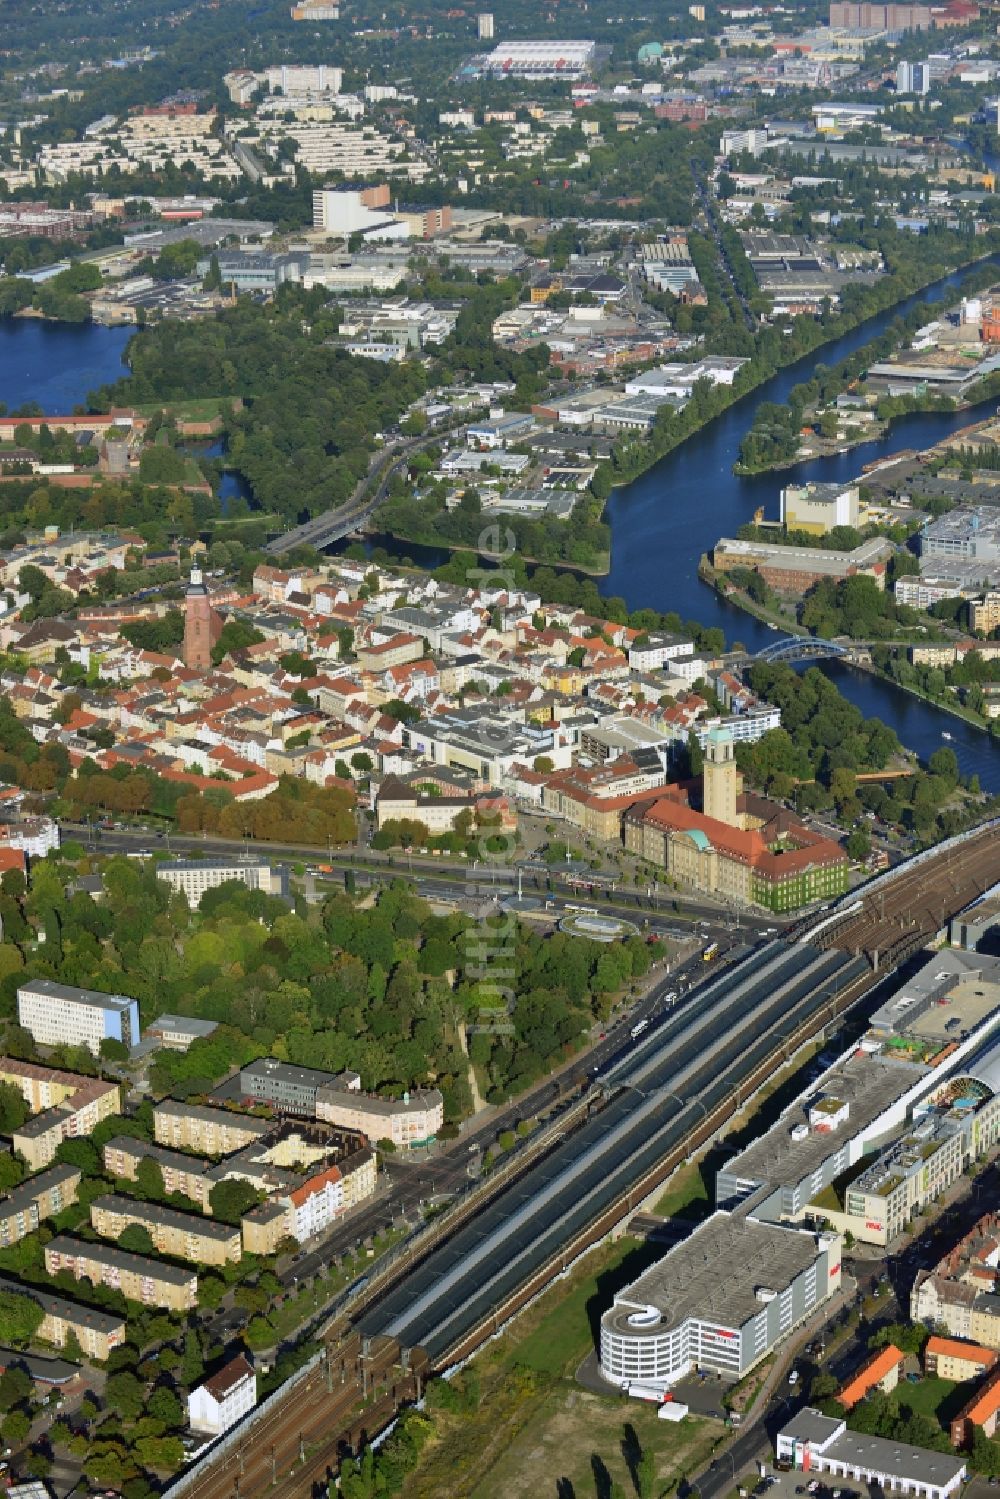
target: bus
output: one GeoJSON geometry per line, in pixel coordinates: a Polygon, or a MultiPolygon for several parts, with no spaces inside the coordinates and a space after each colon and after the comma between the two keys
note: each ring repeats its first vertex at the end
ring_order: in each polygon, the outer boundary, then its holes
{"type": "Polygon", "coordinates": [[[643,1018],[634,1025],[631,1030],[631,1039],[636,1040],[648,1026],[649,1022],[648,1018],[643,1018]]]}
{"type": "Polygon", "coordinates": [[[703,961],[708,962],[712,961],[719,953],[719,946],[718,942],[712,942],[705,947],[702,955],[703,961]]]}

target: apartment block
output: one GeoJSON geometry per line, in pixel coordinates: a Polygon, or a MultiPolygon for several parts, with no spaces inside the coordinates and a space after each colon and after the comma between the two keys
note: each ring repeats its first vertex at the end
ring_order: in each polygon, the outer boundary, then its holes
{"type": "Polygon", "coordinates": [[[42,979],[32,981],[18,988],[18,1022],[42,1045],[85,1045],[97,1056],[103,1039],[115,1039],[131,1050],[140,1040],[138,1002],[122,995],[110,995],[42,979]]]}
{"type": "Polygon", "coordinates": [[[32,1172],[50,1165],[62,1140],[88,1136],[100,1121],[118,1112],[120,1107],[120,1091],[116,1084],[8,1057],[0,1057],[0,1080],[18,1088],[34,1116],[12,1134],[13,1148],[23,1156],[32,1172]]]}
{"type": "Polygon", "coordinates": [[[81,1172],[77,1168],[67,1165],[57,1165],[31,1178],[0,1201],[0,1247],[5,1247],[18,1242],[37,1228],[42,1220],[53,1216],[76,1201],[81,1172]]]}
{"type": "Polygon", "coordinates": [[[970,627],[972,631],[989,635],[1000,626],[1000,592],[987,591],[981,599],[972,600],[969,605],[970,627]]]}
{"type": "Polygon", "coordinates": [[[1000,1241],[1000,1214],[990,1213],[983,1216],[964,1237],[949,1250],[932,1270],[917,1271],[910,1299],[910,1318],[948,1334],[951,1338],[964,1339],[988,1348],[1000,1349],[1000,1297],[996,1264],[997,1246],[1000,1241]]]}
{"type": "Polygon", "coordinates": [[[360,1080],[346,1085],[338,1079],[335,1083],[324,1086],[317,1093],[316,1118],[342,1127],[359,1131],[375,1142],[388,1138],[398,1148],[409,1148],[429,1142],[436,1136],[443,1123],[443,1097],[438,1089],[422,1089],[405,1092],[401,1099],[386,1099],[360,1091],[360,1080]]]}
{"type": "Polygon", "coordinates": [[[156,1204],[139,1202],[114,1194],[98,1197],[91,1205],[91,1223],[96,1232],[104,1237],[117,1240],[125,1229],[132,1224],[147,1228],[157,1252],[203,1264],[216,1265],[239,1261],[242,1255],[240,1228],[208,1220],[156,1204]]]}
{"type": "Polygon", "coordinates": [[[70,1333],[75,1335],[84,1354],[91,1359],[106,1360],[112,1349],[125,1341],[126,1324],[122,1317],[78,1304],[63,1297],[49,1294],[35,1286],[0,1277],[0,1292],[28,1296],[42,1308],[44,1315],[36,1335],[39,1340],[63,1349],[70,1333]]]}
{"type": "Polygon", "coordinates": [[[169,1193],[181,1193],[194,1201],[206,1211],[212,1183],[207,1173],[207,1165],[204,1160],[127,1136],[116,1136],[107,1142],[103,1151],[103,1162],[106,1170],[115,1177],[129,1181],[136,1181],[140,1162],[150,1160],[160,1168],[165,1190],[169,1193]]]}
{"type": "Polygon", "coordinates": [[[59,1235],[45,1246],[45,1269],[52,1276],[66,1270],[78,1280],[83,1279],[118,1290],[129,1300],[174,1311],[192,1310],[197,1304],[198,1279],[195,1273],[145,1256],[127,1252],[112,1246],[94,1244],[68,1236],[59,1235]]]}
{"type": "Polygon", "coordinates": [[[983,1347],[974,1343],[932,1335],[924,1347],[924,1366],[926,1374],[960,1383],[978,1377],[995,1365],[998,1356],[996,1350],[983,1347]]]}
{"type": "Polygon", "coordinates": [[[272,1121],[235,1113],[224,1109],[186,1104],[168,1100],[156,1106],[154,1113],[154,1136],[157,1143],[177,1149],[187,1149],[201,1154],[217,1156],[232,1153],[260,1139],[274,1127],[272,1121]]]}

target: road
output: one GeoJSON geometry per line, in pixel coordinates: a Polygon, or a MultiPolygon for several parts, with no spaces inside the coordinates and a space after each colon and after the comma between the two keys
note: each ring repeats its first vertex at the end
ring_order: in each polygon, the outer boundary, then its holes
{"type": "MultiPolygon", "coordinates": [[[[318,515],[270,541],[264,550],[273,555],[282,554],[299,545],[309,545],[319,549],[349,534],[364,522],[384,499],[393,476],[401,471],[418,452],[441,441],[456,423],[452,422],[438,427],[432,432],[407,441],[393,442],[373,455],[367,475],[357,487],[353,496],[344,506],[318,515]],[[378,472],[380,476],[375,492],[366,496],[367,487],[378,472]]],[[[461,414],[460,424],[464,425],[478,413],[474,409],[461,414]]]]}
{"type": "Polygon", "coordinates": [[[857,983],[870,981],[868,964],[852,958],[829,964],[817,949],[771,942],[697,992],[696,1001],[670,1014],[635,1046],[600,1070],[598,1080],[612,1095],[609,1102],[573,1134],[425,1260],[357,1324],[365,1335],[390,1335],[406,1347],[420,1346],[436,1361],[446,1357],[568,1243],[682,1144],[700,1121],[705,1124],[718,1109],[736,1108],[741,1086],[835,996],[845,998],[857,983]]]}
{"type": "MultiPolygon", "coordinates": [[[[958,1241],[995,1202],[1000,1188],[1000,1164],[995,1160],[973,1179],[962,1177],[937,1202],[932,1220],[919,1219],[920,1232],[898,1242],[890,1253],[875,1252],[868,1258],[856,1253],[850,1265],[857,1288],[856,1300],[867,1304],[870,1315],[862,1317],[849,1336],[811,1360],[795,1358],[802,1377],[802,1395],[794,1394],[783,1379],[753,1425],[740,1431],[719,1457],[692,1484],[704,1499],[722,1499],[732,1491],[734,1480],[757,1460],[773,1455],[775,1434],[807,1400],[810,1380],[816,1372],[831,1373],[841,1382],[856,1370],[868,1352],[869,1341],[879,1326],[908,1321],[910,1292],[916,1272],[935,1263],[947,1246],[958,1241]]],[[[828,1330],[844,1323],[847,1313],[840,1309],[827,1319],[828,1330]]],[[[806,1335],[799,1334],[800,1347],[806,1335]]]]}
{"type": "Polygon", "coordinates": [[[241,860],[251,856],[272,860],[330,864],[338,873],[353,870],[356,876],[385,880],[412,877],[421,893],[449,898],[488,898],[493,891],[504,900],[515,893],[519,867],[524,894],[552,900],[553,919],[563,912],[568,901],[646,924],[668,936],[692,935],[683,929],[685,919],[712,928],[712,937],[723,937],[728,930],[760,936],[780,927],[787,919],[764,912],[746,912],[723,908],[715,901],[661,893],[654,884],[651,895],[639,890],[616,889],[611,897],[580,890],[559,874],[546,876],[524,867],[524,861],[477,867],[466,860],[453,862],[399,851],[389,854],[359,845],[343,850],[325,850],[318,846],[229,839],[206,835],[162,834],[141,829],[102,829],[96,824],[63,821],[60,825],[63,838],[82,840],[97,852],[135,854],[143,851],[241,860]]]}

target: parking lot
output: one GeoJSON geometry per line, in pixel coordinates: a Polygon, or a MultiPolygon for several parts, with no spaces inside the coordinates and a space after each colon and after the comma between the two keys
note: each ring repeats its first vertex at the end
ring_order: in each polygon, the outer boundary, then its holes
{"type": "Polygon", "coordinates": [[[769,1475],[761,1479],[757,1470],[738,1479],[739,1488],[761,1499],[811,1499],[847,1499],[856,1499],[864,1490],[859,1487],[849,1487],[842,1484],[832,1485],[826,1475],[812,1476],[804,1472],[773,1472],[773,1463],[769,1460],[764,1463],[769,1475]]]}

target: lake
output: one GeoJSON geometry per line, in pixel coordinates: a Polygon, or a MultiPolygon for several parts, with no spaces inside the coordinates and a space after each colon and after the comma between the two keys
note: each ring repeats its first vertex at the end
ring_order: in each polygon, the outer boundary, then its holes
{"type": "Polygon", "coordinates": [[[107,328],[90,323],[68,324],[21,318],[0,320],[0,399],[11,412],[27,402],[37,403],[45,414],[71,414],[75,405],[86,403],[87,393],[106,383],[114,382],[129,372],[123,362],[124,351],[134,331],[128,328],[107,328]]]}

